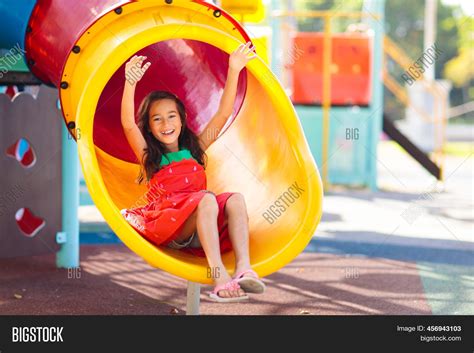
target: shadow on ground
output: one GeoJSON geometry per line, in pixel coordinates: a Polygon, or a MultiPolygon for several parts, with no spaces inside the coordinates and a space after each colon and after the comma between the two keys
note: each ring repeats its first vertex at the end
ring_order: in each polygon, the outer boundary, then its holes
{"type": "Polygon", "coordinates": [[[343,231],[339,230],[334,232],[326,231],[332,238],[313,238],[305,250],[307,252],[313,252],[337,254],[341,255],[346,254],[350,254],[353,256],[360,256],[384,258],[402,261],[415,261],[430,262],[442,264],[446,264],[470,266],[474,266],[474,243],[451,240],[445,239],[413,238],[378,232],[366,231],[343,231]]]}
{"type": "MultiPolygon", "coordinates": [[[[127,314],[162,315],[185,313],[186,282],[157,269],[152,268],[140,258],[122,245],[94,245],[81,246],[81,265],[79,275],[55,268],[54,255],[0,260],[0,282],[0,313],[5,314],[80,314],[120,315],[127,314]]],[[[288,266],[265,279],[269,289],[264,295],[251,297],[249,302],[241,304],[218,304],[208,301],[206,293],[211,287],[202,288],[201,314],[257,315],[348,314],[431,314],[430,309],[424,297],[422,284],[418,275],[416,264],[386,259],[376,259],[354,258],[332,254],[303,253],[288,266]]]]}

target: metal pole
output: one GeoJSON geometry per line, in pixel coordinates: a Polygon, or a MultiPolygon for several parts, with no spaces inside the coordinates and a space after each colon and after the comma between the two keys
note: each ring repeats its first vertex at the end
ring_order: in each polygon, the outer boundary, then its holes
{"type": "Polygon", "coordinates": [[[199,315],[200,295],[200,285],[201,284],[190,281],[188,281],[187,288],[187,296],[186,315],[199,315]]]}
{"type": "MultiPolygon", "coordinates": [[[[283,22],[283,19],[271,15],[269,16],[271,28],[271,47],[270,60],[272,72],[279,78],[281,79],[282,75],[282,59],[280,55],[278,55],[282,52],[281,37],[281,26],[283,22]]],[[[274,11],[278,9],[279,4],[277,0],[272,0],[271,5],[271,11],[274,11]]]]}
{"type": "Polygon", "coordinates": [[[364,1],[364,9],[371,17],[368,18],[367,24],[373,29],[374,33],[372,69],[371,78],[372,92],[371,103],[367,113],[368,125],[368,145],[370,156],[368,158],[368,185],[372,191],[377,191],[377,147],[379,142],[380,132],[382,131],[383,113],[383,96],[384,88],[380,74],[383,70],[384,40],[384,21],[385,1],[381,0],[364,1]]]}
{"type": "MultiPolygon", "coordinates": [[[[440,113],[440,104],[442,104],[444,97],[440,97],[439,95],[433,95],[432,97],[433,101],[431,102],[432,106],[429,109],[432,120],[428,126],[432,126],[434,135],[433,140],[433,149],[434,153],[433,160],[441,169],[442,163],[441,165],[443,142],[443,119],[448,118],[440,113]]],[[[435,44],[436,37],[437,15],[437,0],[425,0],[424,25],[424,35],[423,52],[427,54],[427,50],[435,44]]],[[[432,64],[424,64],[425,71],[423,75],[423,78],[428,81],[428,85],[433,85],[435,81],[435,59],[432,64]]],[[[429,98],[424,93],[424,100],[429,102],[429,98]]]]}
{"type": "MultiPolygon", "coordinates": [[[[433,45],[434,45],[436,36],[436,25],[437,9],[437,5],[436,0],[425,0],[425,11],[424,18],[425,16],[424,31],[424,52],[433,45]]],[[[435,77],[435,61],[432,65],[425,65],[426,72],[424,74],[425,78],[430,81],[434,81],[435,77]]]]}
{"type": "Polygon", "coordinates": [[[325,188],[329,188],[329,169],[328,165],[329,161],[330,125],[331,95],[331,69],[332,53],[331,30],[331,17],[328,15],[324,15],[324,30],[323,53],[323,88],[322,92],[323,124],[322,155],[322,174],[323,184],[325,188]]]}
{"type": "Polygon", "coordinates": [[[59,268],[72,268],[79,267],[79,222],[78,218],[79,196],[79,182],[77,145],[74,139],[70,135],[66,126],[62,123],[62,232],[58,233],[57,240],[61,245],[61,249],[56,253],[56,266],[59,268]]]}

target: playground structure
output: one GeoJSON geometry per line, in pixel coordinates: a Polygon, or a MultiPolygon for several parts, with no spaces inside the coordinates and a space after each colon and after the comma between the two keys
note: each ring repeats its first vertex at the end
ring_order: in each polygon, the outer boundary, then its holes
{"type": "MultiPolygon", "coordinates": [[[[13,18],[23,18],[22,23],[16,23],[14,28],[24,28],[26,58],[30,71],[45,84],[59,88],[62,111],[69,134],[75,138],[84,175],[91,197],[113,230],[127,246],[153,266],[194,282],[209,283],[206,260],[176,250],[155,247],[136,233],[120,214],[120,209],[137,205],[144,201],[146,187],[135,183],[139,168],[121,130],[118,101],[123,84],[123,64],[135,54],[148,56],[156,69],[140,82],[137,98],[138,102],[150,90],[164,88],[174,91],[186,104],[191,127],[197,131],[204,127],[215,109],[224,85],[228,54],[249,38],[242,26],[222,9],[203,1],[109,1],[89,0],[72,5],[63,1],[25,1],[13,18]],[[61,27],[64,20],[68,23],[68,31],[61,27]]],[[[277,80],[263,61],[257,58],[249,64],[240,80],[233,120],[228,122],[226,130],[209,150],[208,188],[218,193],[227,190],[237,190],[246,196],[250,218],[250,245],[252,267],[263,277],[279,269],[299,254],[311,239],[321,216],[322,187],[317,169],[306,142],[293,106],[277,80]],[[271,225],[262,215],[274,201],[295,182],[305,191],[297,201],[271,225]],[[278,147],[271,143],[275,140],[279,141],[278,147]]],[[[77,223],[77,171],[72,165],[69,175],[62,175],[65,184],[62,193],[76,195],[63,203],[63,247],[75,261],[57,261],[60,267],[78,267],[78,229],[65,229],[64,212],[69,211],[68,222],[77,223]]],[[[74,141],[65,139],[63,149],[68,165],[75,162],[74,141]]],[[[227,254],[222,258],[227,267],[233,265],[233,254],[227,254]]],[[[1,46],[11,45],[18,37],[1,46]]]]}
{"type": "Polygon", "coordinates": [[[328,11],[295,11],[291,2],[274,0],[271,16],[272,38],[272,70],[277,74],[295,106],[313,155],[322,171],[322,179],[327,189],[333,184],[356,186],[368,186],[373,190],[377,190],[377,148],[381,131],[396,142],[431,174],[438,180],[442,180],[443,158],[443,146],[445,142],[445,126],[447,119],[447,105],[449,92],[431,78],[422,75],[412,87],[401,85],[390,73],[388,66],[392,63],[406,69],[414,62],[384,32],[384,1],[364,1],[360,12],[328,11]],[[383,109],[383,89],[385,85],[406,107],[408,120],[413,131],[401,131],[383,109]],[[297,19],[322,20],[324,32],[298,32],[297,19]],[[353,19],[354,23],[341,33],[333,32],[333,22],[341,19],[353,19]]]}
{"type": "MultiPolygon", "coordinates": [[[[377,181],[376,174],[376,149],[380,132],[382,128],[379,109],[383,105],[382,96],[382,88],[378,82],[376,73],[381,70],[381,53],[380,46],[383,29],[379,28],[373,32],[332,35],[331,24],[332,18],[341,18],[368,19],[370,28],[375,28],[376,20],[367,13],[334,13],[329,11],[307,12],[294,12],[284,9],[274,13],[274,33],[290,32],[290,45],[297,49],[302,40],[308,51],[302,54],[302,58],[315,52],[321,65],[309,67],[303,63],[289,66],[284,62],[280,63],[277,57],[271,62],[275,63],[274,70],[280,71],[282,76],[289,76],[295,89],[300,81],[298,76],[316,75],[312,85],[314,93],[312,102],[303,101],[304,105],[299,104],[298,90],[291,90],[298,114],[305,129],[313,153],[322,170],[324,184],[366,185],[375,190],[377,181]],[[299,34],[288,19],[301,16],[322,19],[324,23],[324,33],[320,34],[299,34]],[[332,87],[341,90],[341,86],[347,86],[342,94],[334,95],[332,87]],[[341,78],[346,80],[342,85],[341,78]]],[[[374,16],[378,16],[383,23],[383,2],[371,2],[368,6],[374,16]]],[[[274,46],[283,41],[279,37],[274,36],[274,46]]],[[[289,82],[288,78],[282,82],[289,82]]]]}
{"type": "Polygon", "coordinates": [[[43,253],[47,251],[58,251],[60,247],[56,240],[55,234],[61,231],[62,186],[61,155],[60,150],[62,129],[61,114],[56,105],[57,93],[53,89],[43,86],[36,100],[29,94],[19,94],[12,103],[7,95],[0,95],[0,110],[2,114],[0,121],[0,126],[2,146],[2,156],[0,160],[0,166],[3,171],[0,189],[0,210],[1,238],[0,257],[28,256],[43,253]],[[43,129],[46,124],[49,129],[43,129]],[[37,233],[42,236],[36,237],[37,233]]]}
{"type": "MultiPolygon", "coordinates": [[[[382,79],[409,107],[414,102],[402,87],[398,91],[386,69],[386,57],[406,65],[410,59],[399,60],[402,56],[383,34],[384,1],[367,1],[359,13],[299,12],[277,6],[277,0],[267,12],[272,30],[271,38],[252,38],[237,20],[258,22],[262,17],[260,5],[254,18],[234,11],[235,18],[221,8],[203,1],[106,1],[90,0],[69,4],[62,0],[44,1],[23,0],[13,11],[7,7],[6,1],[0,1],[0,8],[10,15],[1,26],[0,47],[13,48],[17,42],[25,49],[28,68],[36,77],[12,79],[8,74],[2,82],[6,84],[37,84],[41,82],[58,89],[64,121],[61,142],[54,138],[62,150],[62,179],[61,225],[52,238],[60,248],[57,256],[59,268],[79,266],[78,191],[77,157],[79,156],[89,193],[108,224],[126,245],[153,266],[189,280],[188,295],[189,313],[195,313],[198,302],[199,287],[191,283],[209,283],[206,260],[174,250],[155,247],[135,233],[120,214],[119,209],[143,204],[146,188],[135,183],[138,166],[121,130],[119,108],[124,63],[135,54],[147,55],[156,64],[137,89],[137,104],[150,89],[170,89],[186,102],[193,129],[198,132],[207,124],[223,88],[228,54],[241,42],[254,41],[260,58],[251,63],[241,77],[233,116],[218,140],[209,151],[208,188],[216,192],[231,190],[243,193],[249,205],[252,267],[262,276],[275,272],[299,254],[311,239],[321,216],[322,187],[313,157],[321,168],[324,184],[362,185],[377,189],[377,144],[382,130],[403,147],[438,179],[442,177],[443,106],[436,110],[435,118],[428,116],[427,121],[435,126],[437,139],[434,159],[411,141],[383,114],[382,79]],[[261,215],[295,181],[305,190],[299,200],[272,225],[261,215]],[[349,18],[363,22],[369,30],[362,33],[331,34],[332,18],[349,18]],[[293,20],[301,17],[321,18],[325,21],[324,33],[298,33],[293,20]],[[300,85],[311,60],[322,64],[313,65],[315,76],[303,90],[300,85]],[[341,94],[340,79],[357,80],[357,90],[350,89],[341,94]],[[306,47],[298,61],[293,59],[295,47],[306,47]],[[271,71],[262,59],[271,56],[271,71]],[[357,55],[345,57],[355,46],[357,55]],[[62,22],[68,22],[68,30],[61,27],[62,22]],[[271,52],[262,42],[271,45],[271,52]]],[[[1,222],[13,222],[16,209],[12,206],[1,222]]],[[[233,263],[232,253],[223,257],[227,267],[233,263]]],[[[4,150],[14,142],[2,137],[4,150]]],[[[39,152],[38,162],[49,156],[39,152]]],[[[232,1],[222,1],[232,11],[232,1]]]]}

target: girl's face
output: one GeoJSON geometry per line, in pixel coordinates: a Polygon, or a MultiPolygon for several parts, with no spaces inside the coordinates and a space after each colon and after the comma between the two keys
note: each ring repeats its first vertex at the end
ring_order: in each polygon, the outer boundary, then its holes
{"type": "Polygon", "coordinates": [[[178,149],[178,138],[181,132],[182,125],[176,104],[172,99],[161,99],[160,100],[153,102],[150,107],[149,114],[149,126],[152,133],[159,141],[166,145],[169,151],[173,151],[178,149]]]}

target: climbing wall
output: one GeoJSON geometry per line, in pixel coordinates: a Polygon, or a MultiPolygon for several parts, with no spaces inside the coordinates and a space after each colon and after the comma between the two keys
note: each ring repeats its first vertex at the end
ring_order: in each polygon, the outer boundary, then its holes
{"type": "Polygon", "coordinates": [[[55,253],[59,248],[55,240],[56,234],[61,228],[61,130],[63,121],[57,103],[57,90],[41,85],[37,97],[25,92],[18,93],[12,98],[6,94],[0,94],[0,237],[0,258],[50,253],[55,253]]]}

